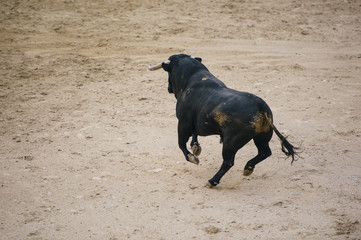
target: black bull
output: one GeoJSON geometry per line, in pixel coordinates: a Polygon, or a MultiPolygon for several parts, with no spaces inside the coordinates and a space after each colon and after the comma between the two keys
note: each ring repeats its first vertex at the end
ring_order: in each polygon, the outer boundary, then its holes
{"type": "Polygon", "coordinates": [[[150,71],[162,68],[169,73],[169,82],[168,89],[169,93],[174,93],[177,100],[176,111],[176,115],[178,119],[178,143],[187,161],[197,164],[199,163],[198,156],[202,152],[196,136],[220,135],[223,146],[222,152],[223,162],[220,169],[208,182],[208,186],[216,186],[220,181],[224,174],[233,166],[236,152],[252,139],[258,149],[258,153],[255,157],[248,161],[244,168],[244,175],[248,176],[252,173],[256,165],[268,157],[272,154],[269,145],[274,130],[281,141],[282,151],[288,156],[292,156],[292,163],[296,154],[296,150],[277,129],[273,124],[273,116],[271,110],[264,100],[250,93],[242,92],[227,88],[225,84],[214,76],[208,70],[201,62],[201,58],[195,58],[191,56],[183,54],[171,56],[168,60],[153,67],[149,66],[150,71]],[[191,147],[193,153],[189,152],[186,146],[190,136],[192,136],[191,147]]]}

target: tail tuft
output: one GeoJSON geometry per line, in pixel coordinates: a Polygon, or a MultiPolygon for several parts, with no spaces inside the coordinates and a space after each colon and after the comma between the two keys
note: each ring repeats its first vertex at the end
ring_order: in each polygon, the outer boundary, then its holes
{"type": "Polygon", "coordinates": [[[283,136],[273,124],[271,119],[270,118],[266,113],[265,116],[270,125],[280,139],[281,141],[282,152],[284,152],[287,157],[292,157],[291,165],[295,160],[295,156],[299,157],[300,158],[299,154],[300,152],[296,150],[299,150],[299,147],[295,147],[288,141],[286,137],[283,136]]]}
{"type": "Polygon", "coordinates": [[[282,152],[284,152],[287,157],[292,157],[291,165],[295,160],[295,156],[299,157],[299,151],[296,150],[299,150],[299,147],[295,147],[288,141],[286,137],[285,137],[278,131],[276,127],[273,126],[273,128],[278,137],[280,138],[281,142],[282,152]]]}

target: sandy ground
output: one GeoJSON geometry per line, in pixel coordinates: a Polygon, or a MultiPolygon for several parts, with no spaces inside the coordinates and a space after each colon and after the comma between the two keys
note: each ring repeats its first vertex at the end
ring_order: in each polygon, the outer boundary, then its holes
{"type": "Polygon", "coordinates": [[[0,239],[283,239],[361,239],[361,78],[361,2],[356,0],[258,1],[161,0],[153,1],[18,0],[0,2],[0,239]],[[242,177],[244,164],[257,153],[252,142],[238,152],[235,164],[214,190],[203,187],[221,165],[221,147],[218,136],[200,137],[203,150],[199,166],[187,163],[177,145],[177,120],[175,116],[175,97],[167,93],[167,75],[163,70],[148,72],[148,63],[156,64],[177,53],[186,53],[203,58],[203,63],[229,87],[254,93],[266,100],[273,110],[276,127],[296,145],[303,145],[302,158],[293,164],[282,153],[276,136],[271,140],[272,156],[258,165],[252,176],[242,177]]]}

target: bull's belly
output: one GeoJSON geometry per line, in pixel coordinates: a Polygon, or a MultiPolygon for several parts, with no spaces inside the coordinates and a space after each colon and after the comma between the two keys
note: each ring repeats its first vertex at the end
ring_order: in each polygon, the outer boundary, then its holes
{"type": "Polygon", "coordinates": [[[194,133],[200,136],[218,135],[221,135],[222,131],[222,129],[217,125],[211,122],[207,121],[202,121],[202,123],[198,123],[196,127],[194,133]]]}
{"type": "Polygon", "coordinates": [[[229,119],[217,119],[217,117],[216,116],[214,120],[209,120],[200,121],[196,126],[194,130],[194,133],[200,136],[219,135],[223,136],[231,134],[232,135],[236,135],[240,134],[247,135],[254,135],[254,129],[250,123],[241,121],[238,119],[231,118],[229,119]]]}

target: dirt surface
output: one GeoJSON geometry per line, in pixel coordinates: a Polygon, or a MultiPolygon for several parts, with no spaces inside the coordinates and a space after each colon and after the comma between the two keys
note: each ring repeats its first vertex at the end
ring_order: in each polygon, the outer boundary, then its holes
{"type": "Polygon", "coordinates": [[[187,1],[174,0],[140,1],[22,0],[24,1],[0,1],[0,239],[289,239],[361,239],[361,78],[361,2],[352,0],[284,1],[187,1]],[[254,93],[266,100],[273,110],[275,125],[295,145],[302,145],[302,158],[292,165],[281,152],[279,140],[274,136],[271,142],[272,156],[257,166],[253,174],[247,178],[242,175],[244,164],[257,153],[252,141],[237,153],[235,165],[214,189],[203,187],[221,166],[221,147],[218,136],[201,137],[202,152],[199,166],[186,162],[177,145],[177,120],[175,116],[175,97],[167,93],[167,74],[163,70],[148,72],[148,63],[156,64],[177,53],[185,53],[203,58],[203,63],[230,88],[254,93]]]}

